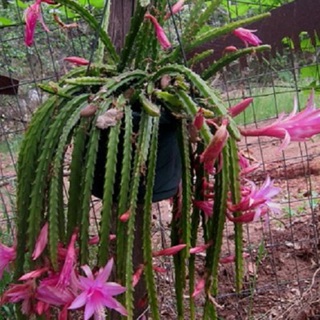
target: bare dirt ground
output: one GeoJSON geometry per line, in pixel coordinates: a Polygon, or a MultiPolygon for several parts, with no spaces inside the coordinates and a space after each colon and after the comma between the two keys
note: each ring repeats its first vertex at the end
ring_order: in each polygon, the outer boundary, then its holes
{"type": "MultiPolygon", "coordinates": [[[[257,183],[262,183],[268,174],[275,181],[275,185],[281,187],[282,191],[277,201],[281,203],[282,215],[270,217],[269,222],[260,222],[244,225],[245,234],[244,243],[244,250],[251,255],[245,261],[245,274],[242,292],[237,294],[234,288],[234,264],[225,264],[220,266],[219,277],[220,281],[219,294],[216,300],[221,307],[218,312],[220,318],[227,320],[246,319],[320,320],[320,251],[319,235],[320,173],[320,140],[316,139],[307,143],[291,143],[284,153],[279,152],[279,142],[271,142],[271,138],[249,138],[241,148],[253,162],[263,162],[259,169],[249,177],[257,183]]],[[[159,295],[163,319],[177,319],[173,297],[174,293],[172,281],[172,272],[167,275],[158,275],[159,295]]],[[[155,206],[154,217],[155,230],[163,232],[155,235],[154,245],[161,245],[165,241],[169,244],[169,225],[171,220],[170,209],[166,201],[155,206]]],[[[229,222],[226,227],[222,255],[233,254],[233,225],[229,222]]],[[[203,274],[204,270],[203,257],[199,255],[197,262],[197,270],[199,279],[203,274]]],[[[200,295],[196,301],[200,316],[204,298],[200,295]]],[[[169,260],[163,262],[165,267],[171,269],[172,265],[169,260]]],[[[186,302],[190,298],[186,292],[186,302]]]]}
{"type": "MultiPolygon", "coordinates": [[[[244,226],[245,233],[244,244],[245,251],[250,254],[245,263],[245,273],[243,289],[239,295],[234,291],[234,264],[225,264],[220,266],[219,277],[220,281],[219,294],[216,300],[221,307],[219,317],[226,320],[247,319],[259,319],[320,320],[320,261],[319,225],[320,163],[318,159],[320,152],[320,140],[311,141],[306,144],[291,143],[284,153],[278,151],[279,144],[271,142],[269,138],[262,139],[250,138],[241,148],[253,162],[261,162],[265,163],[249,178],[262,184],[267,174],[283,189],[278,199],[282,207],[282,215],[270,218],[269,222],[259,222],[244,226]]],[[[9,154],[0,154],[0,216],[1,228],[3,232],[7,216],[14,214],[14,197],[15,185],[14,181],[15,171],[9,154]]],[[[173,282],[173,264],[170,258],[156,261],[162,267],[167,269],[167,273],[157,275],[158,291],[162,319],[176,319],[173,282]]],[[[153,223],[153,240],[155,249],[170,246],[170,229],[171,215],[169,201],[154,204],[153,223]]],[[[233,254],[233,225],[229,222],[226,227],[222,255],[233,254]]],[[[197,273],[199,278],[203,275],[204,257],[199,255],[197,259],[197,273]]],[[[199,295],[196,300],[200,319],[204,297],[199,295]]],[[[186,303],[190,298],[186,292],[186,303]]]]}

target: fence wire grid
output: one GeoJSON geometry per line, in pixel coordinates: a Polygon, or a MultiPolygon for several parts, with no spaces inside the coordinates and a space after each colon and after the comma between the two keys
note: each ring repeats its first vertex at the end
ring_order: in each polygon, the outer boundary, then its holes
{"type": "MultiPolygon", "coordinates": [[[[268,138],[250,138],[241,140],[242,154],[254,164],[261,163],[260,168],[249,178],[258,183],[262,183],[268,174],[282,190],[277,202],[281,205],[281,214],[270,218],[265,222],[255,222],[245,226],[244,247],[247,253],[244,286],[241,294],[236,294],[234,288],[234,268],[232,264],[221,265],[219,274],[220,280],[219,296],[217,300],[220,319],[320,319],[319,235],[320,179],[320,164],[318,160],[320,152],[319,136],[305,143],[292,142],[285,151],[279,152],[279,142],[268,138]]],[[[89,59],[94,36],[83,22],[74,18],[70,21],[78,25],[73,28],[61,28],[49,22],[48,16],[43,16],[49,23],[50,34],[37,29],[35,46],[28,48],[24,47],[22,15],[24,9],[16,7],[12,15],[19,23],[13,26],[0,28],[0,74],[20,81],[17,95],[0,95],[0,241],[8,245],[13,245],[15,230],[16,163],[20,143],[33,113],[46,97],[36,86],[40,83],[57,80],[70,68],[62,61],[65,56],[81,56],[89,59]]],[[[275,120],[283,112],[292,112],[295,97],[301,110],[304,106],[310,93],[309,83],[319,80],[319,50],[302,30],[300,36],[305,45],[302,51],[297,52],[289,45],[279,54],[267,57],[249,56],[245,67],[237,63],[233,63],[221,73],[211,80],[213,86],[220,90],[223,99],[231,105],[246,97],[253,97],[255,102],[237,120],[240,126],[257,127],[275,120]]],[[[170,245],[169,224],[171,220],[171,207],[169,201],[154,204],[153,223],[154,246],[160,249],[170,245]]],[[[173,262],[168,258],[164,258],[162,264],[169,272],[165,275],[158,275],[159,299],[163,319],[175,319],[175,307],[172,303],[173,289],[173,262]]],[[[254,1],[224,1],[219,13],[226,21],[241,17],[241,3],[249,7],[251,15],[273,9],[266,1],[254,1]]],[[[226,224],[223,252],[226,256],[233,253],[232,240],[234,233],[232,225],[226,224]]],[[[96,199],[92,205],[93,227],[98,219],[100,203],[96,199]]],[[[0,283],[0,294],[9,281],[6,277],[0,283]]],[[[202,275],[200,254],[198,271],[199,279],[202,275]]],[[[4,310],[0,308],[0,319],[6,319],[4,310]]],[[[316,106],[320,105],[320,97],[316,91],[316,106]]],[[[0,16],[9,11],[2,7],[0,16]]]]}

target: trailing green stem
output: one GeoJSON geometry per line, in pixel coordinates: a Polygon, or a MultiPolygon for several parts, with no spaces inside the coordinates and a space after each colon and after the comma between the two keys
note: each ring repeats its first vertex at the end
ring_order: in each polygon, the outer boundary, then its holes
{"type": "Polygon", "coordinates": [[[144,167],[147,157],[149,147],[150,135],[150,131],[152,123],[152,118],[144,113],[142,113],[141,116],[138,141],[136,145],[134,164],[131,188],[129,209],[130,211],[130,216],[128,221],[127,234],[127,240],[126,263],[125,269],[126,279],[125,285],[127,290],[125,294],[126,298],[126,305],[128,313],[128,320],[132,319],[133,315],[133,288],[132,283],[133,267],[132,256],[135,233],[135,218],[141,173],[144,167]]]}
{"type": "MultiPolygon", "coordinates": [[[[229,139],[228,144],[230,158],[229,162],[230,164],[230,186],[231,196],[233,204],[239,203],[241,199],[241,189],[239,177],[240,176],[239,159],[237,146],[234,140],[229,139]]],[[[242,290],[243,276],[243,231],[242,224],[236,222],[234,223],[235,235],[235,254],[236,258],[235,262],[236,276],[236,289],[238,293],[242,290]]],[[[233,212],[234,216],[237,217],[241,215],[241,212],[233,212]]]]}
{"type": "Polygon", "coordinates": [[[238,50],[238,51],[231,53],[229,53],[224,56],[216,62],[210,65],[201,75],[202,79],[207,80],[218,72],[222,70],[222,68],[226,66],[232,62],[239,59],[239,58],[248,54],[265,51],[266,50],[270,50],[272,46],[266,45],[260,45],[262,46],[250,47],[238,50]]]}
{"type": "Polygon", "coordinates": [[[203,319],[208,320],[217,320],[216,307],[211,300],[215,298],[218,292],[218,269],[224,228],[226,216],[227,203],[229,179],[229,157],[228,148],[224,147],[222,154],[224,162],[220,172],[215,175],[215,182],[214,189],[215,197],[212,221],[211,222],[211,237],[212,245],[207,250],[206,264],[207,274],[207,281],[205,289],[206,291],[206,302],[204,308],[204,314],[203,319]]]}
{"type": "Polygon", "coordinates": [[[147,181],[146,186],[146,191],[144,203],[143,234],[143,250],[145,265],[144,273],[148,294],[148,300],[152,317],[152,319],[156,320],[160,320],[159,310],[157,300],[157,295],[155,283],[154,279],[152,251],[151,232],[152,201],[156,166],[157,154],[158,140],[159,118],[154,118],[153,121],[154,122],[148,163],[147,181]]]}

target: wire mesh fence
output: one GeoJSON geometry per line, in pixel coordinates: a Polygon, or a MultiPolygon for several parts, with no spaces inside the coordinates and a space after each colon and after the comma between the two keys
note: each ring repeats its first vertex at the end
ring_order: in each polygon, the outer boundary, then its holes
{"type": "MultiPolygon", "coordinates": [[[[260,168],[248,177],[259,184],[269,175],[282,190],[277,200],[281,207],[281,214],[271,217],[265,222],[259,221],[246,225],[244,244],[246,257],[244,286],[240,295],[234,292],[234,267],[228,260],[222,261],[219,274],[220,282],[219,295],[216,300],[220,317],[226,319],[320,319],[319,271],[319,225],[318,216],[320,204],[320,165],[318,159],[320,152],[319,137],[305,143],[293,143],[284,151],[279,150],[279,143],[269,138],[258,138],[248,137],[241,142],[242,154],[253,164],[260,164],[260,168]]],[[[83,22],[72,19],[73,27],[63,27],[49,24],[50,33],[39,32],[36,45],[31,49],[24,46],[23,23],[0,29],[0,74],[11,79],[10,88],[15,78],[19,81],[18,93],[14,95],[1,95],[0,118],[0,241],[10,245],[14,242],[15,220],[16,165],[20,142],[33,113],[47,96],[36,86],[41,83],[59,79],[70,67],[62,61],[65,56],[75,55],[89,58],[94,41],[94,36],[83,22]]],[[[212,85],[218,89],[224,99],[231,105],[245,97],[253,97],[255,102],[237,120],[239,125],[246,128],[257,127],[276,120],[282,112],[289,113],[293,110],[296,97],[299,109],[303,109],[310,93],[310,83],[318,80],[318,48],[302,30],[301,40],[304,44],[303,51],[296,52],[290,42],[280,54],[266,57],[253,54],[248,57],[245,65],[237,62],[232,64],[212,80],[212,85]]],[[[159,265],[167,273],[159,273],[157,278],[162,319],[176,319],[175,306],[171,304],[174,293],[172,286],[173,264],[170,258],[164,258],[159,265]]],[[[153,235],[155,248],[167,247],[170,242],[169,225],[171,221],[171,207],[168,200],[154,205],[154,226],[153,235]]],[[[239,1],[226,1],[219,13],[227,20],[241,16],[239,1]]],[[[233,226],[226,224],[222,255],[227,257],[234,252],[231,240],[234,236],[233,226]]],[[[262,1],[244,2],[254,14],[273,9],[262,1]]],[[[197,255],[197,271],[199,281],[203,275],[203,256],[197,255]]],[[[95,200],[92,211],[93,221],[97,221],[99,206],[95,200]]],[[[17,7],[14,16],[22,22],[23,8],[17,7]]],[[[200,297],[196,299],[199,306],[202,302],[200,297]]],[[[320,100],[316,93],[316,105],[320,100]]]]}

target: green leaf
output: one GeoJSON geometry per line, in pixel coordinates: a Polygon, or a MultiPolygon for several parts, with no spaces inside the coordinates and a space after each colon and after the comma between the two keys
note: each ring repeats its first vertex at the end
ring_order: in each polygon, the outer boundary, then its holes
{"type": "Polygon", "coordinates": [[[29,4],[24,2],[20,0],[15,0],[16,5],[20,8],[22,9],[26,9],[29,5],[29,4]]]}
{"type": "Polygon", "coordinates": [[[96,8],[98,9],[102,9],[104,7],[105,3],[106,0],[90,0],[90,4],[96,8]]]}
{"type": "Polygon", "coordinates": [[[105,1],[106,0],[78,0],[80,5],[85,6],[89,6],[89,5],[94,7],[98,9],[100,9],[104,7],[105,1]]]}
{"type": "Polygon", "coordinates": [[[312,66],[304,66],[300,68],[300,77],[303,78],[310,78],[317,79],[319,74],[319,66],[315,65],[310,65],[312,66]]]}
{"type": "Polygon", "coordinates": [[[0,26],[9,26],[13,24],[14,24],[13,20],[3,17],[0,17],[0,26]]]}

